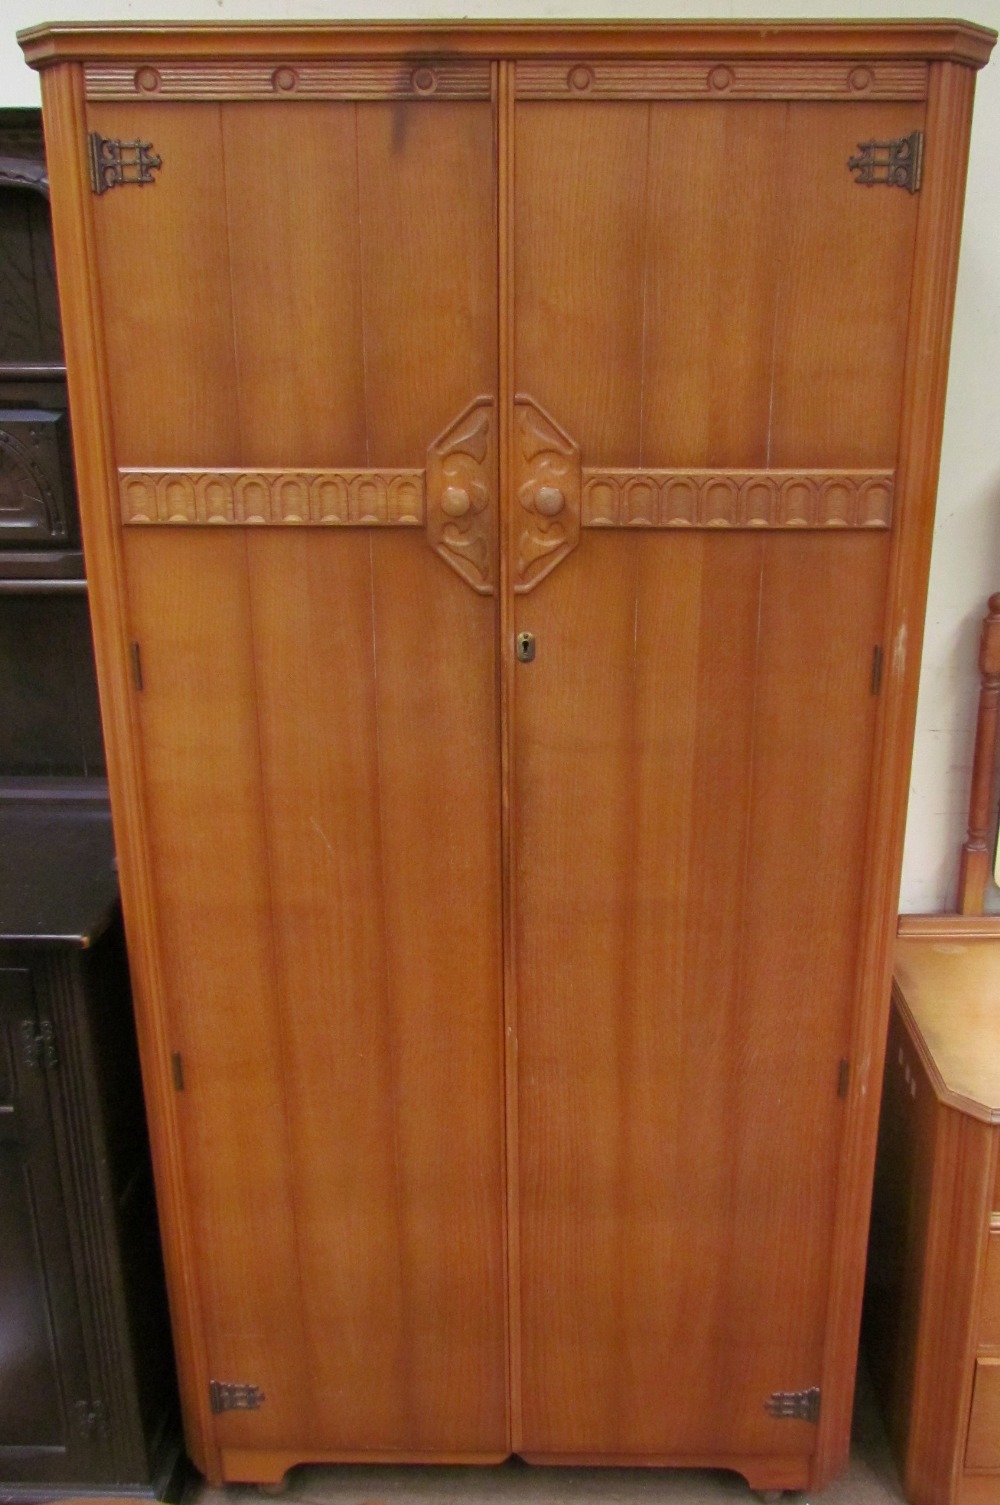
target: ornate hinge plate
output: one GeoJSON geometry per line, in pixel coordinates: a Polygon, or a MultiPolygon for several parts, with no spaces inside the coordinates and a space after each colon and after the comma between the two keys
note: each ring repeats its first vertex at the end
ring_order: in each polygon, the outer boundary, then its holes
{"type": "Polygon", "coordinates": [[[855,182],[863,186],[883,185],[901,187],[912,193],[918,192],[921,185],[923,133],[918,130],[905,137],[881,141],[874,140],[858,143],[858,155],[849,158],[847,165],[851,171],[857,174],[855,182]]]}
{"type": "Polygon", "coordinates": [[[257,1386],[248,1384],[220,1382],[212,1380],[209,1385],[210,1408],[214,1415],[236,1410],[256,1410],[262,1406],[266,1398],[264,1394],[257,1386]]]}
{"type": "Polygon", "coordinates": [[[96,132],[89,133],[89,162],[92,191],[99,195],[114,187],[130,184],[144,186],[153,182],[155,172],[162,167],[162,159],[153,151],[151,142],[136,139],[129,141],[105,138],[96,132]]]}
{"type": "Polygon", "coordinates": [[[22,1049],[25,1063],[35,1069],[51,1069],[57,1067],[59,1063],[55,1042],[55,1033],[51,1020],[40,1020],[37,1027],[32,1019],[24,1019],[21,1023],[22,1049]]]}
{"type": "Polygon", "coordinates": [[[780,1419],[796,1419],[815,1423],[819,1421],[821,1392],[818,1386],[803,1390],[792,1392],[774,1392],[764,1403],[765,1410],[771,1415],[780,1419]]]}

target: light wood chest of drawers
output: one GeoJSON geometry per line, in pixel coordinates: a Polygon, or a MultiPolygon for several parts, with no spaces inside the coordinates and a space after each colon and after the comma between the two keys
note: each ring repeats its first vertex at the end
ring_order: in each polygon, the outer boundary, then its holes
{"type": "Polygon", "coordinates": [[[937,936],[900,938],[897,949],[874,1203],[866,1320],[869,1356],[907,1498],[919,1505],[993,1505],[1000,1500],[1000,1086],[1000,938],[949,936],[944,927],[937,936]]]}

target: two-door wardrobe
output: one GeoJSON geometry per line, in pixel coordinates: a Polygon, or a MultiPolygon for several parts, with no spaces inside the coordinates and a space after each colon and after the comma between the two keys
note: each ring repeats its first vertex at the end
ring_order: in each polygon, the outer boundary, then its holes
{"type": "Polygon", "coordinates": [[[899,866],[973,84],[995,36],[958,22],[907,25],[46,26],[21,37],[42,84],[76,456],[114,811],[189,1444],[210,1479],[271,1481],[298,1462],[350,1460],[595,1462],[733,1467],[759,1488],[819,1488],[846,1460],[899,866]]]}

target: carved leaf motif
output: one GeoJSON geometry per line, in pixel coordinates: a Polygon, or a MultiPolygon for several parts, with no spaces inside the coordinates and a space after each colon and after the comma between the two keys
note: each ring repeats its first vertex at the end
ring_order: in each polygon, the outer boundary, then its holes
{"type": "Polygon", "coordinates": [[[534,400],[523,394],[515,398],[516,451],[515,456],[517,497],[522,512],[515,564],[515,591],[522,594],[530,590],[576,547],[579,540],[581,471],[579,447],[534,400]]]}
{"type": "Polygon", "coordinates": [[[426,473],[427,527],[430,542],[443,559],[480,594],[488,595],[494,592],[495,525],[490,501],[494,488],[495,415],[493,397],[483,396],[474,400],[428,449],[426,473]]]}

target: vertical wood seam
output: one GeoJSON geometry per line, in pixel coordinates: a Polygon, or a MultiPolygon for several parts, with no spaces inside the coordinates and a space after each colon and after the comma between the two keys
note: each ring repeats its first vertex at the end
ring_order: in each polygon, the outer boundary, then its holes
{"type": "Polygon", "coordinates": [[[498,64],[498,382],[499,442],[498,446],[500,546],[499,555],[499,649],[501,745],[501,824],[503,887],[502,922],[504,953],[504,996],[506,1148],[508,1250],[509,1411],[510,1447],[515,1453],[522,1446],[522,1416],[518,1097],[518,1051],[515,884],[516,871],[512,823],[514,768],[514,707],[516,683],[512,650],[515,621],[511,564],[515,542],[513,495],[515,349],[514,300],[514,271],[515,105],[516,63],[505,59],[498,64]]]}
{"type": "MultiPolygon", "coordinates": [[[[783,305],[782,293],[785,274],[788,266],[786,251],[788,240],[786,236],[779,239],[780,259],[775,270],[774,289],[774,305],[772,313],[772,333],[769,360],[769,379],[767,424],[764,463],[766,470],[771,468],[773,420],[777,364],[778,334],[781,310],[783,305]]],[[[790,107],[787,101],[783,110],[781,139],[783,155],[788,133],[790,107]]],[[[792,192],[796,192],[796,185],[792,185],[792,192]]]]}
{"type": "Polygon", "coordinates": [[[279,962],[279,943],[276,929],[273,850],[266,784],[261,717],[261,693],[254,614],[254,598],[250,559],[251,535],[248,529],[243,536],[243,577],[253,683],[253,734],[257,751],[257,786],[259,791],[261,836],[266,856],[265,882],[268,908],[267,941],[271,992],[275,1001],[274,1016],[278,1036],[280,1059],[277,1063],[281,1094],[281,1119],[295,1265],[295,1285],[298,1295],[298,1340],[294,1346],[295,1360],[294,1377],[298,1379],[306,1352],[306,1309],[305,1284],[302,1268],[294,1143],[289,1108],[292,1086],[288,1063],[289,1054],[287,1020],[288,1004],[282,966],[279,962]]]}
{"type": "MultiPolygon", "coordinates": [[[[357,212],[357,255],[359,290],[359,307],[361,344],[362,396],[365,442],[365,465],[370,468],[370,437],[368,365],[367,358],[367,323],[365,297],[365,270],[362,213],[360,148],[360,129],[359,104],[355,102],[353,111],[355,143],[355,197],[357,212]]],[[[374,602],[374,573],[372,568],[372,589],[374,602]]]]}
{"type": "Polygon", "coordinates": [[[378,876],[378,916],[381,995],[382,999],[381,1024],[386,1044],[386,1068],[388,1076],[388,1104],[392,1129],[393,1212],[395,1223],[400,1320],[408,1339],[399,1346],[404,1358],[400,1389],[404,1415],[410,1411],[412,1403],[412,1375],[409,1360],[413,1345],[409,1340],[412,1327],[409,1302],[403,1299],[410,1262],[405,1255],[407,1228],[404,1213],[404,1191],[400,1162],[398,1114],[399,1110],[399,1075],[393,1015],[389,925],[385,870],[384,775],[381,740],[378,669],[374,537],[368,534],[369,592],[371,618],[372,718],[375,741],[376,857],[378,876]]]}
{"type": "Polygon", "coordinates": [[[645,159],[643,172],[642,261],[642,289],[641,312],[640,355],[639,369],[640,379],[639,408],[638,463],[640,469],[644,464],[644,432],[647,349],[647,309],[649,274],[650,208],[650,163],[653,111],[653,102],[646,103],[645,159]]]}
{"type": "MultiPolygon", "coordinates": [[[[232,364],[236,404],[236,423],[239,451],[239,463],[244,465],[246,457],[246,435],[244,419],[242,389],[243,385],[239,356],[240,341],[237,326],[237,317],[232,234],[232,220],[226,156],[225,124],[222,103],[215,106],[219,148],[219,157],[222,180],[222,204],[225,222],[226,250],[226,283],[229,295],[229,323],[232,353],[232,364]]],[[[249,592],[249,557],[247,553],[246,558],[246,578],[249,592]]],[[[253,660],[256,674],[256,661],[255,656],[253,660]]]]}

